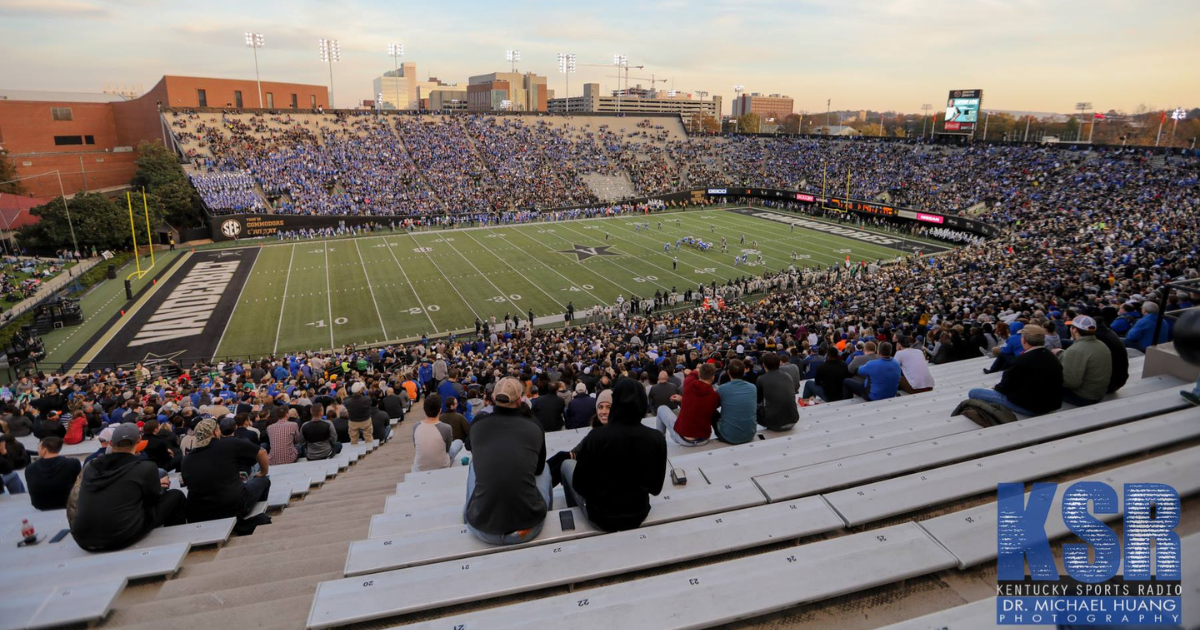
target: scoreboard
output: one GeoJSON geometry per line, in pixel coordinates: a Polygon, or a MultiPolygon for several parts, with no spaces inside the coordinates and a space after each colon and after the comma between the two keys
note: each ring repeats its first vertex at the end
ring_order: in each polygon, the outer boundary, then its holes
{"type": "Polygon", "coordinates": [[[982,99],[982,89],[972,89],[968,90],[951,90],[948,95],[943,126],[943,133],[957,133],[972,134],[977,123],[982,99]]]}

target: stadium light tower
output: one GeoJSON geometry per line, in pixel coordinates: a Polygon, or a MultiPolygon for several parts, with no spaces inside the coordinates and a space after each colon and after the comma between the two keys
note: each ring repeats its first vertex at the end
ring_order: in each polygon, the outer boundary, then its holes
{"type": "Polygon", "coordinates": [[[932,104],[926,103],[921,106],[923,113],[922,138],[924,138],[926,130],[926,125],[929,113],[932,109],[932,104]]]}
{"type": "Polygon", "coordinates": [[[335,109],[333,74],[332,68],[334,62],[340,62],[340,46],[338,40],[322,38],[318,40],[321,60],[327,63],[329,71],[329,91],[331,109],[335,109]]]}
{"type": "Polygon", "coordinates": [[[246,46],[252,49],[255,63],[256,81],[258,92],[258,108],[264,108],[262,89],[257,58],[257,49],[264,46],[264,38],[263,34],[254,32],[245,32],[245,39],[246,46]]]}
{"type": "MultiPolygon", "coordinates": [[[[745,89],[743,85],[734,85],[733,89],[735,93],[734,108],[740,107],[744,109],[744,104],[740,103],[740,95],[745,89]]],[[[735,111],[731,110],[731,114],[735,114],[734,115],[736,119],[736,115],[735,111]]],[[[744,116],[747,112],[743,111],[744,116]]]]}
{"type": "Polygon", "coordinates": [[[521,51],[514,49],[512,50],[506,50],[506,60],[510,62],[510,71],[515,74],[516,70],[515,69],[516,63],[521,62],[521,51]]]}
{"type": "Polygon", "coordinates": [[[620,79],[622,68],[627,72],[628,66],[628,60],[627,56],[620,54],[613,54],[613,65],[617,67],[618,76],[617,105],[617,111],[621,112],[621,102],[622,96],[621,89],[621,79],[620,79]]]}
{"type": "Polygon", "coordinates": [[[404,54],[404,49],[403,44],[391,43],[387,47],[388,55],[393,57],[394,61],[395,83],[395,94],[396,100],[393,106],[399,111],[399,75],[398,68],[399,60],[404,54]]]}
{"type": "Polygon", "coordinates": [[[1080,141],[1082,136],[1082,127],[1084,119],[1084,113],[1092,108],[1092,102],[1077,102],[1074,108],[1080,112],[1080,119],[1077,131],[1076,142],[1080,141]]]}
{"type": "Polygon", "coordinates": [[[566,113],[570,114],[569,75],[576,72],[576,53],[558,53],[557,57],[558,63],[558,70],[565,75],[566,83],[566,91],[565,95],[566,101],[566,113]]]}

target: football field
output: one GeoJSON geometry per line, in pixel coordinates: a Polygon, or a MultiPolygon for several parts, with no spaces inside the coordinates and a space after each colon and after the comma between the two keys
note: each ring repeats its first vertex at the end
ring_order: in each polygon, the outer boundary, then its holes
{"type": "Polygon", "coordinates": [[[650,296],[657,290],[696,288],[699,284],[762,273],[763,267],[754,263],[760,251],[766,268],[781,269],[792,263],[791,252],[798,253],[797,265],[826,266],[844,261],[891,259],[902,251],[938,251],[946,248],[915,240],[879,244],[781,223],[780,219],[803,216],[762,210],[780,218],[775,220],[751,216],[743,209],[661,214],[647,218],[625,217],[436,232],[388,233],[352,239],[271,243],[261,248],[217,348],[217,356],[262,355],[282,351],[339,347],[351,343],[378,343],[473,328],[475,318],[533,313],[541,321],[559,321],[570,302],[578,312],[598,304],[611,304],[621,295],[650,296]],[[707,252],[674,243],[685,235],[712,242],[715,247],[707,252]],[[734,266],[734,254],[749,253],[750,265],[734,266]],[[718,251],[722,235],[728,240],[728,254],[718,251]],[[649,230],[635,225],[649,220],[649,230]]]}

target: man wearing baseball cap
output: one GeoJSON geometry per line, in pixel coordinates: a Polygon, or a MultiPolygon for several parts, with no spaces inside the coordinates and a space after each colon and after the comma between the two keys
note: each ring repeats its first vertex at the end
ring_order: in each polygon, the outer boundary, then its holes
{"type": "Polygon", "coordinates": [[[525,388],[517,378],[507,377],[497,381],[492,395],[495,403],[493,411],[476,419],[471,428],[472,457],[467,480],[467,499],[463,517],[469,531],[482,541],[492,544],[506,545],[522,543],[534,538],[541,532],[547,513],[551,506],[551,475],[546,463],[546,448],[543,428],[539,422],[519,406],[525,388]]]}
{"type": "Polygon", "coordinates": [[[1078,406],[1086,406],[1099,402],[1106,393],[1112,373],[1112,358],[1108,349],[1096,336],[1097,324],[1094,319],[1086,315],[1078,315],[1066,324],[1070,327],[1073,343],[1064,351],[1060,350],[1056,352],[1063,368],[1063,402],[1078,406]]]}
{"type": "Polygon", "coordinates": [[[133,454],[141,436],[136,424],[124,423],[114,429],[111,441],[112,452],[101,456],[84,468],[75,510],[67,509],[72,537],[80,547],[89,551],[107,551],[123,549],[135,543],[156,527],[178,525],[186,523],[186,497],[180,490],[171,490],[168,476],[159,477],[156,465],[133,454]]]}

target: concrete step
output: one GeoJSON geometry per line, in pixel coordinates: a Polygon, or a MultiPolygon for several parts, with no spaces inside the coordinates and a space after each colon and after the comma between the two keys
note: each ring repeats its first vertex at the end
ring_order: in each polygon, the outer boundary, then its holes
{"type": "Polygon", "coordinates": [[[125,625],[152,622],[165,618],[174,618],[202,614],[226,609],[263,603],[265,593],[273,600],[313,596],[317,583],[322,580],[341,578],[341,571],[335,571],[322,575],[309,575],[272,583],[263,589],[239,587],[207,592],[199,592],[181,597],[151,601],[127,607],[118,607],[112,617],[110,623],[125,625]]]}
{"type": "Polygon", "coordinates": [[[264,540],[273,540],[285,537],[291,537],[304,530],[315,531],[338,531],[330,528],[334,526],[340,526],[355,520],[364,520],[369,521],[371,516],[381,513],[383,509],[382,499],[378,502],[371,502],[375,507],[368,505],[360,509],[343,509],[333,513],[319,513],[308,515],[298,515],[294,517],[280,520],[256,533],[254,538],[264,540]]]}
{"type": "Polygon", "coordinates": [[[349,541],[367,539],[370,521],[360,520],[352,523],[348,523],[334,531],[322,531],[275,540],[256,542],[254,537],[232,540],[218,554],[218,560],[232,556],[269,554],[273,552],[295,550],[299,555],[311,546],[342,540],[349,541]],[[248,542],[239,544],[243,540],[248,542]]]}
{"type": "Polygon", "coordinates": [[[198,628],[235,628],[262,627],[261,621],[293,628],[304,628],[312,599],[311,594],[274,600],[270,599],[269,586],[257,590],[260,596],[259,600],[247,606],[225,607],[207,612],[172,617],[163,615],[149,621],[123,625],[119,620],[119,609],[106,622],[97,626],[107,628],[122,628],[130,630],[194,630],[198,628]]]}
{"type": "Polygon", "coordinates": [[[332,540],[323,544],[310,546],[301,554],[291,550],[282,550],[272,553],[248,555],[230,555],[211,562],[187,568],[180,574],[179,578],[188,578],[215,575],[232,572],[253,571],[261,566],[272,564],[282,564],[317,558],[326,558],[339,568],[344,566],[350,540],[332,540]]]}
{"type": "MultiPolygon", "coordinates": [[[[329,553],[310,558],[298,555],[296,560],[274,564],[260,563],[248,569],[244,564],[233,570],[189,577],[184,572],[178,577],[165,583],[155,600],[162,600],[239,587],[252,587],[255,591],[277,581],[341,571],[344,567],[344,560],[340,562],[331,561],[329,553]]],[[[270,600],[269,593],[263,592],[263,601],[270,600]]]]}

